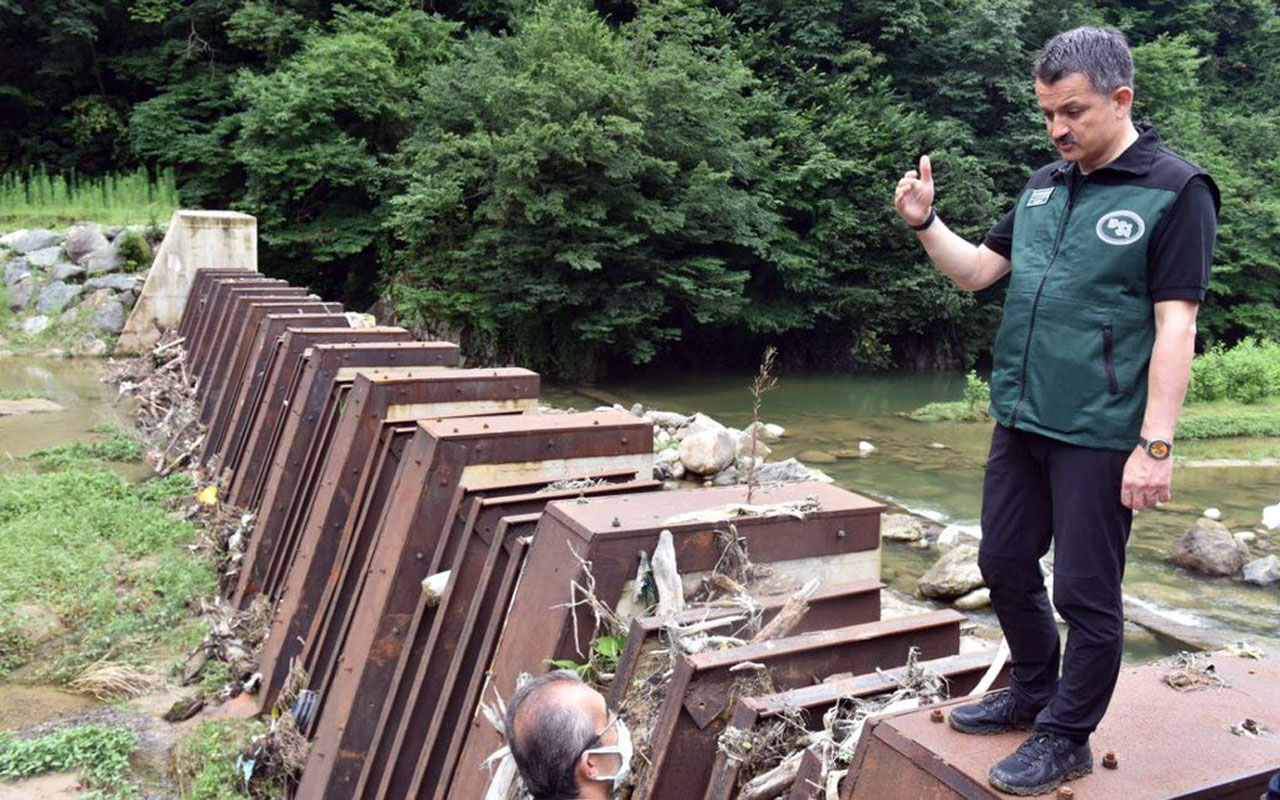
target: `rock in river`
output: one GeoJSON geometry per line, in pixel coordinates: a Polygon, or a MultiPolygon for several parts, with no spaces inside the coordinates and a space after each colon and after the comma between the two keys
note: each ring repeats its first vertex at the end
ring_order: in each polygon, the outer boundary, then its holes
{"type": "Polygon", "coordinates": [[[982,587],[984,583],[978,564],[978,547],[972,545],[962,544],[945,553],[919,580],[918,587],[923,596],[938,599],[951,599],[960,597],[982,587]]]}
{"type": "Polygon", "coordinates": [[[1196,572],[1208,575],[1229,576],[1237,574],[1244,565],[1249,555],[1247,546],[1237,540],[1226,526],[1219,522],[1203,517],[1185,532],[1175,546],[1171,557],[1174,563],[1196,572]]]}
{"type": "Polygon", "coordinates": [[[707,430],[687,435],[682,441],[680,447],[680,459],[688,471],[701,475],[708,476],[717,474],[733,463],[736,453],[735,441],[726,429],[722,428],[718,430],[707,430]]]}

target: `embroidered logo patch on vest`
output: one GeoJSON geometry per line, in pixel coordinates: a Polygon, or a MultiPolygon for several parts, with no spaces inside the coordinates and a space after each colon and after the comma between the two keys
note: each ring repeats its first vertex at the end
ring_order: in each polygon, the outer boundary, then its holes
{"type": "Polygon", "coordinates": [[[1026,204],[1027,207],[1033,207],[1047,204],[1053,194],[1055,186],[1039,189],[1033,190],[1030,195],[1026,204]]]}
{"type": "Polygon", "coordinates": [[[1145,231],[1145,224],[1141,216],[1132,211],[1121,210],[1111,212],[1104,215],[1098,220],[1096,227],[1096,233],[1099,239],[1106,243],[1113,245],[1127,245],[1135,243],[1141,239],[1145,231]]]}

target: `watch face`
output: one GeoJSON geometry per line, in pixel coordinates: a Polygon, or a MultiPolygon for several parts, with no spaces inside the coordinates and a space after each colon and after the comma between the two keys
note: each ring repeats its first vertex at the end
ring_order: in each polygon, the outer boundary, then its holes
{"type": "Polygon", "coordinates": [[[1148,454],[1155,459],[1164,459],[1168,457],[1170,453],[1170,446],[1167,442],[1160,440],[1153,440],[1148,445],[1148,454]]]}

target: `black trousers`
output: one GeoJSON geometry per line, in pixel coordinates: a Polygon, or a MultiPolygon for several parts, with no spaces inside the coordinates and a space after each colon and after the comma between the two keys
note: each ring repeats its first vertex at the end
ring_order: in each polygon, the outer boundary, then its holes
{"type": "Polygon", "coordinates": [[[1035,729],[1060,733],[1083,743],[1102,720],[1118,679],[1123,646],[1123,612],[1121,583],[1133,513],[1119,501],[1123,470],[1130,453],[1082,447],[996,424],[984,484],[979,564],[1011,653],[1010,684],[1019,708],[1038,713],[1035,729]],[[1039,562],[1053,544],[1054,548],[1053,604],[1068,625],[1068,638],[1059,676],[1060,642],[1039,562]]]}

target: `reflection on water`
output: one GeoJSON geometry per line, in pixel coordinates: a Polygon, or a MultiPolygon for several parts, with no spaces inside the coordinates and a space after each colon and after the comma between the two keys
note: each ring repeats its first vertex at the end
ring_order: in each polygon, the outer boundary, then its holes
{"type": "Polygon", "coordinates": [[[0,417],[0,469],[12,468],[16,458],[35,450],[93,437],[92,428],[105,422],[125,423],[123,412],[114,405],[115,389],[101,382],[101,364],[95,360],[63,360],[28,358],[0,358],[0,390],[12,392],[27,391],[53,401],[62,407],[63,411],[0,417]]]}
{"type": "MultiPolygon", "coordinates": [[[[849,489],[878,497],[945,522],[977,523],[980,511],[980,490],[991,425],[916,422],[899,415],[929,402],[960,399],[965,382],[961,374],[939,375],[782,377],[778,387],[764,396],[762,418],[786,427],[789,436],[775,446],[772,458],[787,458],[811,450],[856,450],[861,439],[872,442],[878,450],[870,457],[843,459],[819,467],[849,489]]],[[[1134,523],[1124,590],[1162,608],[1183,610],[1209,625],[1280,646],[1280,592],[1226,579],[1204,579],[1174,567],[1164,559],[1181,533],[1192,525],[1202,510],[1213,505],[1221,510],[1224,523],[1234,531],[1259,529],[1262,507],[1280,501],[1280,468],[1266,467],[1176,468],[1173,501],[1166,509],[1140,514],[1134,523]]],[[[731,426],[742,427],[750,422],[750,401],[746,376],[677,377],[668,382],[614,383],[605,388],[623,402],[688,413],[700,410],[731,426]]],[[[914,593],[915,581],[937,555],[890,542],[885,545],[884,559],[887,581],[904,592],[914,593]]],[[[544,392],[544,402],[588,408],[599,403],[564,389],[550,388],[544,392]]],[[[1126,644],[1130,660],[1160,652],[1150,637],[1135,633],[1126,644]]],[[[1254,557],[1266,554],[1254,547],[1254,557]]]]}

